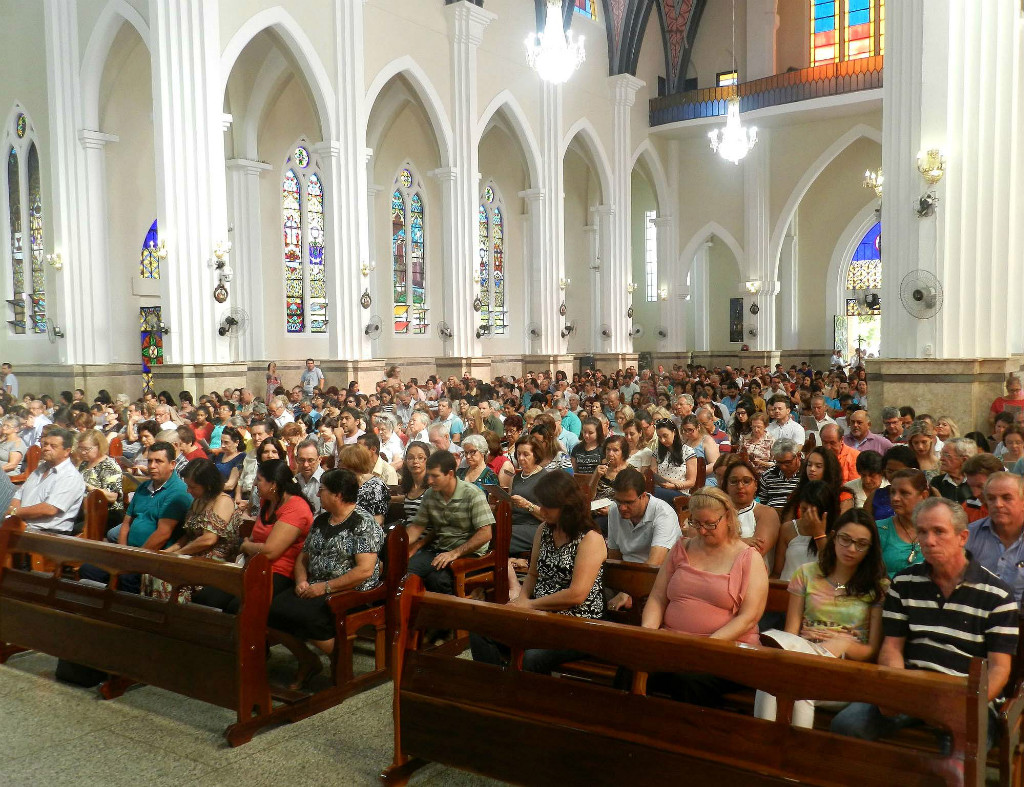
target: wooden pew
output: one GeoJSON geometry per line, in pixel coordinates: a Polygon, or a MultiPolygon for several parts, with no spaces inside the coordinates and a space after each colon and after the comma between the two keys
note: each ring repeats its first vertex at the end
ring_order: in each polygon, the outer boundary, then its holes
{"type": "Polygon", "coordinates": [[[41,448],[37,445],[33,445],[28,448],[24,459],[24,472],[9,477],[14,486],[23,484],[37,467],[41,459],[41,448]]]}
{"type": "MultiPolygon", "coordinates": [[[[107,530],[107,520],[109,512],[109,503],[101,491],[95,489],[85,497],[82,503],[82,509],[84,513],[84,520],[82,530],[73,537],[94,541],[102,541],[105,537],[107,530]]],[[[57,566],[42,555],[32,554],[30,559],[32,570],[36,571],[53,572],[57,566]]],[[[76,572],[78,566],[69,564],[69,568],[76,572]]]]}
{"type": "Polygon", "coordinates": [[[532,783],[540,772],[545,782],[570,785],[662,783],[667,775],[685,773],[691,782],[705,784],[864,784],[984,784],[984,765],[977,753],[984,750],[987,727],[987,668],[984,660],[973,660],[968,678],[888,668],[619,625],[424,593],[419,578],[410,576],[400,600],[400,625],[395,642],[394,760],[380,776],[386,784],[404,784],[425,761],[434,761],[515,783],[532,783]],[[873,742],[790,726],[793,701],[807,696],[880,704],[951,732],[952,753],[873,742]],[[769,692],[779,699],[779,716],[773,722],[646,695],[646,675],[664,672],[706,672],[769,692]],[[597,654],[637,675],[629,693],[522,671],[522,654],[526,648],[575,649],[597,654]],[[417,651],[419,632],[440,628],[464,628],[512,647],[512,660],[508,669],[457,658],[437,650],[417,651]]]}
{"type": "Polygon", "coordinates": [[[108,447],[108,455],[115,458],[123,456],[123,444],[122,440],[118,435],[110,439],[108,447]]]}

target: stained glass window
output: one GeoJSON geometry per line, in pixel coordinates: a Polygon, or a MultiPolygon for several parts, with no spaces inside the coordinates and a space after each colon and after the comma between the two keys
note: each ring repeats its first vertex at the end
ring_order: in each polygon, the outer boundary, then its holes
{"type": "Polygon", "coordinates": [[[31,294],[30,299],[32,307],[31,324],[32,331],[36,333],[46,333],[46,287],[44,241],[44,222],[41,195],[40,168],[38,153],[34,143],[29,147],[28,164],[28,199],[31,258],[31,294]]]}
{"type": "Polygon", "coordinates": [[[283,231],[285,276],[286,320],[286,332],[291,333],[300,333],[304,331],[304,314],[302,258],[302,223],[300,186],[294,170],[288,170],[285,175],[282,190],[283,231]]]}
{"type": "Polygon", "coordinates": [[[485,325],[490,325],[490,257],[491,253],[490,230],[490,218],[485,206],[481,205],[479,209],[478,226],[478,253],[479,261],[476,273],[478,292],[481,308],[479,312],[480,324],[485,325]]]}
{"type": "Polygon", "coordinates": [[[404,196],[400,190],[396,189],[392,196],[392,206],[391,210],[392,226],[393,287],[394,291],[394,333],[408,334],[409,324],[408,274],[406,256],[406,213],[404,196]]]}
{"type": "Polygon", "coordinates": [[[144,392],[153,392],[153,380],[152,367],[156,365],[162,365],[164,360],[163,333],[159,329],[162,324],[161,306],[140,307],[141,362],[144,392]]]}
{"type": "Polygon", "coordinates": [[[307,211],[309,231],[308,253],[309,257],[309,295],[310,333],[327,333],[327,305],[325,275],[324,244],[324,201],[322,184],[318,175],[314,173],[309,178],[307,188],[307,211]]]}
{"type": "Polygon", "coordinates": [[[310,159],[308,151],[305,147],[299,146],[294,150],[294,158],[298,166],[304,169],[308,167],[310,159]]]}
{"type": "Polygon", "coordinates": [[[505,303],[504,248],[504,219],[499,197],[492,186],[488,185],[483,191],[478,214],[478,265],[475,274],[478,279],[478,294],[482,305],[479,321],[481,325],[490,327],[492,335],[504,335],[507,329],[505,303]]]}
{"type": "Polygon", "coordinates": [[[425,270],[424,245],[424,208],[422,199],[419,193],[414,193],[410,199],[409,220],[410,257],[412,295],[413,334],[423,334],[427,331],[426,310],[425,270]]]}
{"type": "Polygon", "coordinates": [[[24,334],[26,329],[25,303],[22,295],[25,289],[24,274],[24,256],[22,232],[21,191],[21,183],[19,163],[19,156],[13,147],[9,150],[7,173],[10,233],[12,257],[12,292],[10,304],[12,308],[11,326],[15,334],[24,334]]]}
{"type": "Polygon", "coordinates": [[[588,18],[596,20],[597,18],[597,12],[596,7],[599,1],[600,0],[574,0],[574,12],[588,18]]]}
{"type": "Polygon", "coordinates": [[[882,284],[882,274],[880,222],[876,222],[865,234],[854,253],[846,278],[846,290],[856,290],[880,289],[882,284]]]}
{"type": "Polygon", "coordinates": [[[811,48],[810,65],[814,66],[869,57],[884,53],[884,0],[811,0],[811,48]]]}
{"type": "Polygon", "coordinates": [[[657,301],[658,295],[658,271],[657,248],[657,228],[653,221],[656,216],[656,211],[649,210],[644,213],[645,228],[644,226],[645,242],[645,283],[646,301],[651,302],[657,301]]]}
{"type": "Polygon", "coordinates": [[[157,253],[159,244],[157,223],[155,219],[145,236],[140,255],[140,276],[145,279],[160,279],[160,259],[157,253]]]}
{"type": "Polygon", "coordinates": [[[419,190],[420,186],[411,170],[407,167],[400,170],[395,180],[391,203],[392,267],[393,281],[393,329],[396,334],[424,335],[429,329],[425,268],[424,203],[419,190]]]}
{"type": "Polygon", "coordinates": [[[27,130],[27,118],[24,113],[19,113],[16,120],[16,133],[18,138],[20,139],[25,137],[27,130]]]}
{"type": "Polygon", "coordinates": [[[505,335],[507,327],[506,319],[505,296],[504,257],[504,227],[503,214],[500,207],[495,207],[492,222],[492,271],[493,287],[492,330],[495,335],[505,335]]]}

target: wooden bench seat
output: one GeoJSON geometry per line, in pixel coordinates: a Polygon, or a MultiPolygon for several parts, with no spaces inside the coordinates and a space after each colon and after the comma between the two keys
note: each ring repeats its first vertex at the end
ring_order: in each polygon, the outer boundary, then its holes
{"type": "Polygon", "coordinates": [[[424,593],[418,577],[409,577],[401,601],[401,620],[395,644],[395,758],[381,780],[400,785],[425,761],[434,761],[520,784],[543,782],[570,785],[658,783],[683,772],[692,783],[765,784],[984,784],[984,762],[980,757],[987,730],[987,669],[984,660],[974,660],[966,678],[882,667],[594,621],[424,593]],[[793,726],[788,722],[794,700],[809,696],[881,704],[951,732],[952,750],[948,757],[937,750],[871,742],[793,726]],[[771,721],[646,695],[646,675],[663,672],[707,672],[772,693],[779,699],[778,720],[771,721]],[[636,674],[630,692],[522,671],[522,653],[529,648],[574,649],[595,654],[636,674]],[[462,628],[504,643],[513,650],[507,670],[434,651],[417,651],[419,632],[437,628],[462,628]]]}

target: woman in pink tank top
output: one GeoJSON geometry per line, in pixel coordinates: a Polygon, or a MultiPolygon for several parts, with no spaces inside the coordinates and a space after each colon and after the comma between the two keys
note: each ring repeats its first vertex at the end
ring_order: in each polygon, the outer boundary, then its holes
{"type": "MultiPolygon", "coordinates": [[[[768,590],[768,575],[760,553],[740,539],[740,527],[735,507],[729,497],[719,489],[706,487],[692,494],[689,505],[690,525],[697,533],[693,538],[679,540],[662,565],[643,613],[642,625],[647,628],[662,628],[682,633],[751,644],[759,643],[757,623],[764,611],[768,590]]],[[[721,695],[736,688],[733,684],[710,674],[651,674],[648,686],[655,691],[663,691],[682,701],[711,706],[719,704],[721,695]]]]}

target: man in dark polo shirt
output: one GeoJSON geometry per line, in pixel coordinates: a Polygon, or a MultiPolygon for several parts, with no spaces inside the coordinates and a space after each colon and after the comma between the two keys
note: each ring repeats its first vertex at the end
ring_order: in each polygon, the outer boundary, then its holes
{"type": "MultiPolygon", "coordinates": [[[[944,498],[930,498],[917,506],[912,516],[925,562],[903,569],[893,579],[884,603],[883,620],[884,639],[877,663],[891,668],[928,670],[966,677],[972,657],[988,659],[988,700],[1000,697],[1010,675],[1012,657],[1016,650],[1018,628],[1017,605],[1009,586],[965,552],[968,535],[966,514],[961,506],[944,498]]],[[[887,715],[879,707],[865,703],[852,703],[834,718],[830,729],[837,733],[870,740],[886,737],[905,727],[921,722],[905,714],[887,715]]],[[[990,718],[989,745],[998,726],[990,718]]]]}

